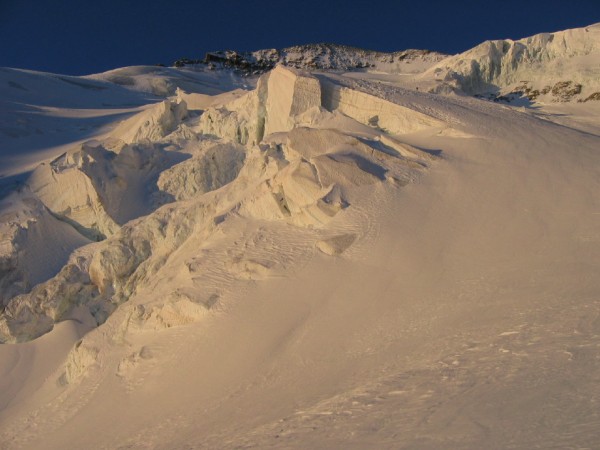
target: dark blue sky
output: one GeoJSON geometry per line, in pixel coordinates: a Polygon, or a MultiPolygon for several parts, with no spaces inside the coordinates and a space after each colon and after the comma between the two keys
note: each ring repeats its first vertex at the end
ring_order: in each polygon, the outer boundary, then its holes
{"type": "Polygon", "coordinates": [[[424,48],[451,53],[463,51],[487,39],[506,38],[519,38],[542,32],[578,27],[600,22],[600,0],[413,0],[409,1],[295,0],[262,1],[258,0],[104,0],[0,0],[0,66],[16,67],[70,74],[88,74],[128,65],[164,63],[170,64],[179,57],[202,58],[206,51],[221,49],[251,50],[319,42],[332,42],[385,51],[413,48],[424,48]]]}

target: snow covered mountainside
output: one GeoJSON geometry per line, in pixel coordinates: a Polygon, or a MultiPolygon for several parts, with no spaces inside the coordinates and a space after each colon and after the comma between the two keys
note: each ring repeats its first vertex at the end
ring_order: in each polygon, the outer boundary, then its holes
{"type": "Polygon", "coordinates": [[[484,95],[507,101],[521,99],[532,101],[563,102],[574,100],[582,102],[600,100],[600,23],[588,27],[553,33],[544,33],[515,41],[509,40],[497,40],[487,41],[472,49],[444,60],[428,71],[424,78],[433,78],[439,85],[433,90],[443,90],[449,87],[471,94],[484,95]]]}
{"type": "Polygon", "coordinates": [[[364,449],[594,448],[600,440],[600,276],[600,102],[586,101],[597,86],[599,26],[513,41],[491,41],[454,57],[412,50],[388,55],[332,45],[305,46],[246,54],[214,53],[205,64],[180,67],[129,67],[82,78],[10,69],[0,69],[0,169],[0,449],[127,448],[349,448],[364,449]],[[554,95],[555,83],[581,84],[578,94],[554,95]],[[535,110],[476,99],[474,95],[520,103],[537,102],[535,110]],[[514,90],[526,81],[529,92],[514,90]]]}

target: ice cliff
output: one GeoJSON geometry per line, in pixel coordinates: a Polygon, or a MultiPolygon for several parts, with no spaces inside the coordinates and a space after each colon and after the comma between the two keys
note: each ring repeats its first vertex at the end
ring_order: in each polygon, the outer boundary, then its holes
{"type": "MultiPolygon", "coordinates": [[[[185,100],[161,102],[122,123],[106,140],[86,143],[47,164],[41,165],[28,180],[26,190],[47,217],[84,240],[105,240],[75,251],[56,274],[8,293],[0,320],[0,341],[9,342],[28,340],[49,331],[54,323],[73,316],[94,324],[104,323],[119,306],[145,292],[144,307],[137,312],[136,327],[165,326],[197,320],[218,298],[218,293],[202,280],[215,269],[198,264],[193,242],[209,243],[224,236],[220,230],[242,217],[252,221],[280,222],[312,234],[318,249],[331,256],[343,252],[358,236],[351,233],[322,239],[317,231],[352,204],[351,188],[386,183],[401,188],[427,168],[434,157],[401,141],[401,135],[419,130],[445,128],[443,121],[364,90],[360,91],[298,70],[280,66],[260,78],[256,89],[188,116],[185,100]],[[149,298],[146,288],[172,271],[179,274],[177,286],[170,283],[158,286],[149,298]],[[356,134],[330,128],[340,121],[362,131],[356,134]]],[[[242,280],[261,277],[275,268],[270,262],[237,256],[226,258],[222,276],[242,280]]],[[[13,280],[23,269],[7,251],[3,282],[13,280]]],[[[31,247],[32,239],[17,238],[17,228],[5,246],[15,252],[20,240],[31,247]]]]}
{"type": "Polygon", "coordinates": [[[521,96],[530,100],[557,101],[579,100],[584,101],[592,98],[600,89],[600,23],[587,27],[552,33],[545,33],[514,41],[509,39],[487,41],[465,52],[445,59],[428,70],[422,77],[431,77],[439,84],[434,90],[443,91],[445,86],[451,86],[466,93],[484,95],[488,94],[521,96]]]}

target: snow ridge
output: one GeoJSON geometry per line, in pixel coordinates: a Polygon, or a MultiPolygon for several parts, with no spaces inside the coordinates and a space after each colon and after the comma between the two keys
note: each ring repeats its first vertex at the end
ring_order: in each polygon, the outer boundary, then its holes
{"type": "Polygon", "coordinates": [[[448,55],[427,50],[417,50],[411,49],[389,53],[369,50],[329,43],[319,43],[294,46],[282,49],[265,49],[249,52],[239,52],[231,50],[210,52],[206,54],[204,60],[195,60],[183,59],[175,62],[175,66],[180,67],[192,64],[207,64],[212,68],[231,68],[239,70],[246,74],[258,74],[270,70],[278,64],[299,69],[316,70],[336,70],[343,71],[361,69],[374,69],[388,71],[393,71],[411,64],[420,63],[432,64],[443,59],[448,55]]]}
{"type": "Polygon", "coordinates": [[[560,102],[575,100],[581,101],[592,100],[600,89],[600,23],[586,27],[553,33],[544,33],[515,41],[511,40],[497,40],[487,41],[463,53],[448,58],[433,67],[425,74],[423,78],[432,77],[439,85],[433,90],[440,93],[449,88],[456,89],[471,95],[505,95],[520,96],[527,99],[560,102]]]}

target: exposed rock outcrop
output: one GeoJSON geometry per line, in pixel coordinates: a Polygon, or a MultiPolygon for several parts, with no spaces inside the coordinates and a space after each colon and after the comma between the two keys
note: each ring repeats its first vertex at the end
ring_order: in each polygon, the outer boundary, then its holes
{"type": "Polygon", "coordinates": [[[226,68],[238,70],[246,74],[257,74],[266,72],[278,65],[282,65],[292,68],[310,70],[335,70],[344,71],[371,68],[392,72],[409,68],[411,63],[415,66],[433,64],[448,56],[443,54],[426,50],[416,50],[412,49],[388,53],[375,51],[328,43],[317,43],[290,47],[282,49],[266,49],[250,52],[237,52],[233,50],[208,52],[203,60],[181,59],[175,62],[175,67],[183,67],[187,65],[207,65],[213,69],[218,68],[226,68]]]}

